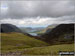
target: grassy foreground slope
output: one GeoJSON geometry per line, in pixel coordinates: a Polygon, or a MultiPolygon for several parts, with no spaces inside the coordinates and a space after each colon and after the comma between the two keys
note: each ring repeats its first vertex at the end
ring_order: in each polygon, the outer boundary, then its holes
{"type": "Polygon", "coordinates": [[[1,33],[1,48],[2,52],[3,52],[11,50],[24,49],[26,48],[37,47],[47,46],[48,44],[44,42],[30,37],[20,33],[1,33]]]}
{"type": "Polygon", "coordinates": [[[44,47],[36,47],[27,49],[27,51],[22,53],[25,55],[28,54],[26,55],[30,54],[28,55],[58,55],[59,51],[74,51],[74,44],[63,44],[61,45],[55,45],[44,47]]]}

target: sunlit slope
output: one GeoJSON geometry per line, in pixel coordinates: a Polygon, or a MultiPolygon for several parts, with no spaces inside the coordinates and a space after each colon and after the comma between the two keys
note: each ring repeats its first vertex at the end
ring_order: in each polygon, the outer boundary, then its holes
{"type": "Polygon", "coordinates": [[[36,47],[27,49],[27,51],[22,53],[25,55],[28,54],[26,55],[30,54],[28,55],[55,55],[59,54],[60,51],[74,51],[74,44],[63,44],[61,45],[54,45],[45,47],[41,47],[40,49],[40,47],[36,47]]]}
{"type": "Polygon", "coordinates": [[[31,47],[39,47],[48,45],[48,44],[44,42],[33,38],[22,34],[20,33],[1,33],[1,49],[4,50],[8,50],[17,49],[21,49],[31,47]]]}

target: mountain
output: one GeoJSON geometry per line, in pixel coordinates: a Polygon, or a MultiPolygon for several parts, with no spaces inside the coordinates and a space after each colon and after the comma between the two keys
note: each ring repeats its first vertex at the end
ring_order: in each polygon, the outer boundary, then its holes
{"type": "Polygon", "coordinates": [[[74,24],[61,24],[57,26],[51,30],[52,31],[47,32],[41,36],[43,39],[45,41],[51,44],[62,43],[66,42],[67,43],[72,43],[74,40],[74,24]]]}
{"type": "Polygon", "coordinates": [[[2,33],[9,33],[14,32],[21,33],[26,35],[31,36],[31,35],[24,31],[24,32],[14,25],[10,24],[1,24],[0,27],[1,30],[0,31],[2,33]]]}
{"type": "Polygon", "coordinates": [[[32,29],[36,30],[34,31],[39,31],[45,29],[45,27],[37,27],[32,29]]]}
{"type": "Polygon", "coordinates": [[[14,32],[22,32],[19,28],[14,25],[10,24],[1,24],[0,28],[2,33],[14,32]]]}
{"type": "Polygon", "coordinates": [[[44,27],[34,27],[36,28],[28,27],[18,27],[24,32],[29,32],[27,33],[35,32],[35,33],[40,31],[44,29],[44,27]]]}
{"type": "Polygon", "coordinates": [[[49,25],[48,27],[41,28],[41,29],[34,32],[34,33],[38,33],[36,34],[41,35],[47,32],[49,32],[59,24],[51,24],[53,25],[49,25]]]}
{"type": "Polygon", "coordinates": [[[49,32],[59,24],[53,24],[51,25],[50,25],[44,29],[45,34],[46,33],[49,32]]]}
{"type": "Polygon", "coordinates": [[[32,32],[33,29],[30,27],[18,27],[24,32],[32,32]]]}

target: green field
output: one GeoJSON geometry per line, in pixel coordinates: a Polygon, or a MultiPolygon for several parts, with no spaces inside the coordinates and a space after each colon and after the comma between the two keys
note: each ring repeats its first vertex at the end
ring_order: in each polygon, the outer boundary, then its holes
{"type": "Polygon", "coordinates": [[[66,44],[54,45],[48,46],[50,45],[42,41],[35,39],[31,37],[29,37],[20,33],[8,33],[10,34],[6,33],[8,34],[4,33],[1,33],[1,49],[2,53],[6,53],[13,52],[21,51],[22,53],[22,55],[49,55],[54,54],[52,55],[57,55],[59,51],[74,51],[74,44],[66,44]]]}

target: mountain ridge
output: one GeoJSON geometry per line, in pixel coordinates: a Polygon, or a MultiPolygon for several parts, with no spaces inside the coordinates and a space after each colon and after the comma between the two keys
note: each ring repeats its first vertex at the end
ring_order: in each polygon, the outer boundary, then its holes
{"type": "MultiPolygon", "coordinates": [[[[45,34],[41,35],[41,38],[43,38],[44,41],[48,42],[48,43],[50,43],[50,44],[54,42],[58,42],[58,41],[64,42],[64,41],[67,42],[66,40],[62,40],[62,39],[58,40],[59,38],[64,38],[64,36],[69,35],[69,36],[72,35],[72,38],[73,38],[72,41],[73,41],[74,38],[74,24],[61,24],[57,26],[47,33],[45,33],[45,34]],[[62,36],[63,36],[63,37],[62,36]]],[[[68,41],[69,42],[69,41],[68,41]]]]}

